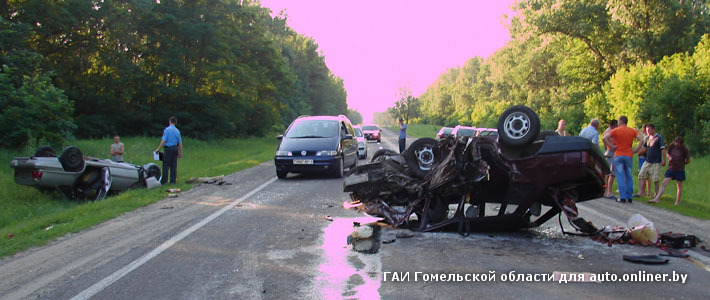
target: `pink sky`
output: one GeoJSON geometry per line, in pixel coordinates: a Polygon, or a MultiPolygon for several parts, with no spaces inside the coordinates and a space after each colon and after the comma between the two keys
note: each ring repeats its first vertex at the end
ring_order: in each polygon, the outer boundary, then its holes
{"type": "Polygon", "coordinates": [[[359,111],[367,122],[371,121],[374,112],[384,111],[396,101],[399,88],[405,86],[412,90],[415,96],[422,94],[446,69],[463,65],[466,60],[474,56],[487,57],[510,40],[508,31],[503,24],[503,15],[513,16],[511,8],[513,0],[491,1],[476,0],[440,1],[369,0],[351,1],[325,0],[261,0],[262,6],[271,8],[275,15],[285,9],[288,16],[288,25],[299,33],[313,38],[325,56],[327,65],[335,75],[343,78],[348,95],[348,107],[359,111]]]}

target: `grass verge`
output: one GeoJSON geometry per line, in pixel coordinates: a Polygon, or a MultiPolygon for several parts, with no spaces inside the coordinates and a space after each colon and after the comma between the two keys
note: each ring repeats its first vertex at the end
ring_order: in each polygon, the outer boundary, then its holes
{"type": "MultiPolygon", "coordinates": [[[[178,163],[178,184],[151,190],[141,189],[131,190],[112,196],[98,202],[79,203],[67,200],[57,192],[44,193],[33,187],[23,186],[14,183],[13,168],[0,168],[0,257],[8,256],[35,246],[43,245],[68,233],[75,233],[135,209],[158,201],[166,197],[166,188],[181,188],[184,192],[192,186],[183,182],[191,177],[214,176],[233,173],[272,159],[279,140],[271,138],[230,139],[207,142],[186,138],[183,158],[178,163]]],[[[125,161],[141,165],[152,161],[151,151],[157,146],[159,139],[154,138],[137,137],[121,139],[125,146],[125,161]]],[[[105,158],[109,157],[109,149],[112,139],[76,140],[72,145],[79,147],[86,156],[105,158]]],[[[0,161],[8,164],[13,157],[33,155],[28,151],[17,151],[0,149],[0,161]]]]}

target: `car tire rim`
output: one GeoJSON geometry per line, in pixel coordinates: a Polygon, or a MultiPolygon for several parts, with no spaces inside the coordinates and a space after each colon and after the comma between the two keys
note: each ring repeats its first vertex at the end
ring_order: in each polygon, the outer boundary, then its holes
{"type": "Polygon", "coordinates": [[[504,122],[504,129],[505,133],[509,138],[514,139],[520,139],[527,135],[530,130],[530,125],[531,121],[527,115],[523,113],[513,113],[506,118],[504,122]]]}
{"type": "Polygon", "coordinates": [[[110,173],[110,172],[107,168],[104,172],[104,180],[103,189],[107,192],[109,191],[112,184],[112,179],[110,173]]]}
{"type": "Polygon", "coordinates": [[[434,162],[434,155],[432,147],[428,146],[425,146],[415,152],[417,159],[418,164],[420,169],[423,170],[430,170],[434,162]]]}

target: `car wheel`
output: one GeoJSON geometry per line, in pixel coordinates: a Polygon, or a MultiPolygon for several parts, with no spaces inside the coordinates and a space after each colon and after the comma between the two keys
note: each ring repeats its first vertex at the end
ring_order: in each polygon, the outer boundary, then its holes
{"type": "Polygon", "coordinates": [[[334,171],[334,174],[336,178],[343,178],[344,176],[344,172],[345,164],[344,157],[342,157],[339,164],[334,171]]]}
{"type": "Polygon", "coordinates": [[[391,156],[395,156],[400,154],[392,150],[386,149],[378,149],[373,155],[371,161],[372,162],[380,161],[385,158],[391,156]]]}
{"type": "Polygon", "coordinates": [[[425,176],[438,160],[438,145],[435,139],[429,138],[422,138],[413,142],[405,152],[405,158],[411,172],[416,176],[422,178],[425,176]]]}
{"type": "Polygon", "coordinates": [[[106,196],[112,185],[112,179],[109,168],[103,168],[100,170],[96,170],[90,171],[92,174],[86,174],[82,176],[72,189],[72,194],[75,199],[97,201],[103,200],[106,196]],[[92,182],[83,182],[88,179],[92,182]]]}
{"type": "Polygon", "coordinates": [[[379,143],[381,143],[381,138],[378,138],[377,141],[379,143]]]}
{"type": "Polygon", "coordinates": [[[540,130],[540,123],[539,118],[533,110],[526,106],[520,105],[516,105],[505,110],[498,120],[497,128],[498,130],[500,143],[506,146],[524,146],[534,141],[538,135],[540,130]]]}
{"type": "Polygon", "coordinates": [[[288,172],[286,171],[282,171],[276,170],[276,172],[277,178],[282,179],[283,179],[287,178],[288,172]]]}
{"type": "Polygon", "coordinates": [[[41,146],[43,147],[39,147],[36,151],[34,157],[57,157],[56,152],[52,147],[48,146],[41,146]]]}
{"type": "Polygon", "coordinates": [[[69,146],[63,150],[59,158],[60,164],[61,162],[62,167],[65,171],[74,172],[78,172],[84,170],[84,160],[83,155],[79,148],[73,146],[69,146]]]}
{"type": "Polygon", "coordinates": [[[154,177],[155,177],[156,180],[160,181],[162,175],[161,172],[160,167],[154,164],[153,164],[149,166],[147,172],[147,178],[154,177]]]}

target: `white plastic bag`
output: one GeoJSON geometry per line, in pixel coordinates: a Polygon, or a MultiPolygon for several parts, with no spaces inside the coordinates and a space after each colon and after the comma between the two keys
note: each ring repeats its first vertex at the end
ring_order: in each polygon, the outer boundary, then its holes
{"type": "Polygon", "coordinates": [[[653,223],[641,215],[639,214],[634,214],[628,221],[628,227],[631,233],[631,238],[644,245],[652,245],[656,243],[658,239],[658,232],[655,227],[653,223]]]}

